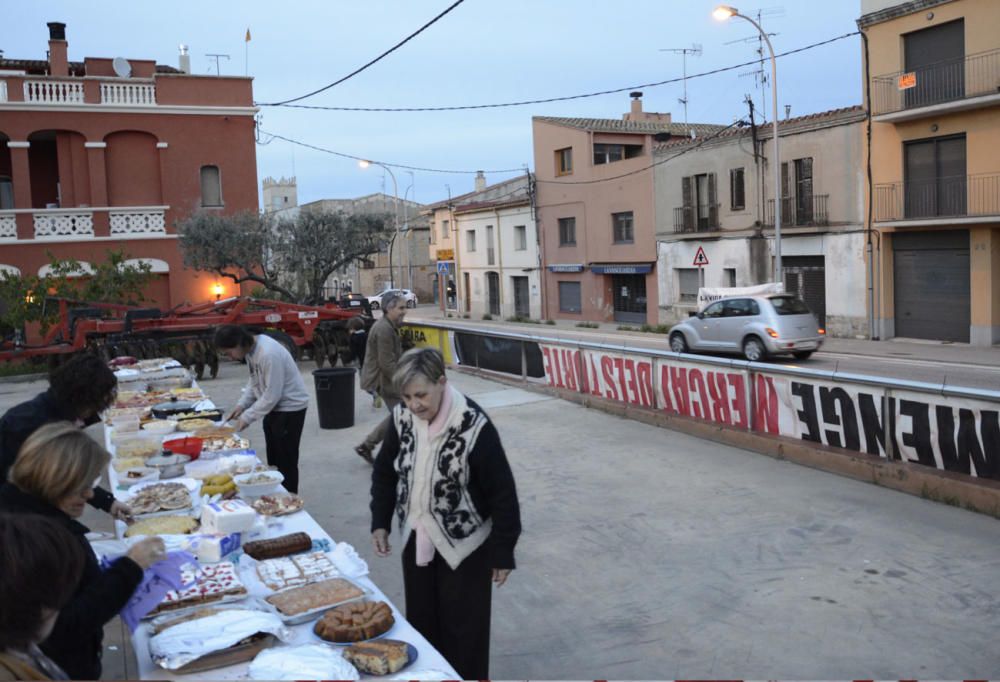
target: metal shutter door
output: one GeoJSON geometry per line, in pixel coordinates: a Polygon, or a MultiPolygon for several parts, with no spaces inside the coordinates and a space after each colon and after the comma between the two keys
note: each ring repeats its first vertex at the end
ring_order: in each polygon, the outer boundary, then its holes
{"type": "Polygon", "coordinates": [[[810,309],[816,315],[819,325],[825,327],[825,309],[826,305],[825,284],[825,256],[785,256],[782,260],[782,268],[784,272],[785,291],[797,295],[810,309]]]}
{"type": "Polygon", "coordinates": [[[965,231],[929,232],[893,235],[895,327],[895,336],[900,337],[963,342],[969,341],[971,319],[970,306],[971,293],[970,288],[969,233],[965,231]]]}

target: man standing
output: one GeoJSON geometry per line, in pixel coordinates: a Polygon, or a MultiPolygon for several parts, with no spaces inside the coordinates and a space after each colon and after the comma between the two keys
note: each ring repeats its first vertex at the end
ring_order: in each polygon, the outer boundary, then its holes
{"type": "Polygon", "coordinates": [[[222,354],[234,360],[245,360],[249,367],[250,378],[241,398],[227,419],[238,419],[236,428],[238,432],[262,417],[268,464],[277,467],[284,477],[283,483],[288,492],[297,493],[299,477],[298,464],[300,443],[309,396],[295,361],[282,344],[264,334],[254,335],[242,327],[235,325],[222,325],[215,333],[215,345],[222,354]]]}
{"type": "Polygon", "coordinates": [[[373,463],[375,449],[384,438],[390,422],[393,408],[402,401],[393,383],[392,378],[402,351],[402,345],[399,330],[406,312],[405,302],[402,296],[396,292],[389,292],[383,298],[382,303],[383,317],[371,327],[366,345],[365,360],[361,374],[361,385],[364,390],[377,393],[383,400],[390,414],[377,426],[355,450],[366,461],[373,463]]]}

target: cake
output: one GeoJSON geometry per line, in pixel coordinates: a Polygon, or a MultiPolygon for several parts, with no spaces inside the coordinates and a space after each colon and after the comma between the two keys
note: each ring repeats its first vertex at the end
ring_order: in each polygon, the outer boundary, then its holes
{"type": "Polygon", "coordinates": [[[187,587],[167,592],[164,598],[152,613],[154,615],[167,611],[210,603],[232,596],[244,596],[248,593],[238,578],[234,564],[230,562],[224,562],[209,566],[199,566],[195,564],[187,564],[182,567],[181,574],[182,581],[187,587]]]}
{"type": "Polygon", "coordinates": [[[342,605],[329,611],[314,626],[314,633],[324,640],[341,643],[356,642],[376,637],[390,630],[395,623],[390,606],[384,602],[361,601],[342,605]]]}
{"type": "Polygon", "coordinates": [[[124,537],[133,537],[145,535],[189,534],[198,526],[197,520],[190,516],[184,515],[169,515],[149,518],[136,521],[129,526],[124,533],[124,537]]]}
{"type": "Polygon", "coordinates": [[[310,553],[261,561],[257,564],[256,572],[261,581],[269,588],[276,591],[298,586],[336,576],[339,572],[324,552],[312,552],[310,553]]]}
{"type": "Polygon", "coordinates": [[[289,617],[315,610],[338,605],[350,600],[359,598],[364,595],[364,591],[352,583],[342,578],[334,578],[308,584],[279,592],[266,597],[266,601],[276,608],[284,616],[289,617]]]}
{"type": "Polygon", "coordinates": [[[407,649],[407,643],[397,640],[384,639],[370,642],[352,644],[343,651],[344,658],[354,665],[360,672],[372,675],[379,676],[395,673],[404,667],[409,661],[407,649]]]}
{"type": "Polygon", "coordinates": [[[258,560],[280,557],[302,552],[312,548],[312,540],[310,536],[302,531],[278,537],[248,542],[243,545],[244,553],[258,560]]]}

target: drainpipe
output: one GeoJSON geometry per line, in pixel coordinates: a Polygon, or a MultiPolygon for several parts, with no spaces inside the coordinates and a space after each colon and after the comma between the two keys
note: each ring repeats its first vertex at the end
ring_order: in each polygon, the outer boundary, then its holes
{"type": "Polygon", "coordinates": [[[879,268],[875,261],[877,255],[880,261],[881,243],[881,235],[879,235],[877,253],[873,244],[873,207],[872,144],[871,84],[869,50],[868,38],[863,29],[860,33],[864,49],[865,71],[866,106],[866,145],[867,149],[866,168],[868,198],[866,216],[866,226],[867,240],[866,249],[868,260],[868,304],[869,340],[880,340],[880,335],[874,326],[879,318],[876,312],[881,313],[881,301],[875,302],[879,291],[877,283],[879,268]]]}
{"type": "Polygon", "coordinates": [[[499,210],[494,206],[494,211],[497,227],[496,231],[497,247],[499,289],[498,293],[499,297],[500,317],[504,318],[504,299],[503,295],[504,289],[504,278],[502,254],[502,236],[499,210]]]}
{"type": "Polygon", "coordinates": [[[449,213],[451,217],[451,221],[453,233],[453,244],[455,260],[456,296],[456,309],[459,315],[464,314],[464,284],[461,276],[460,247],[460,233],[458,224],[458,220],[454,212],[454,206],[449,204],[449,213]]]}

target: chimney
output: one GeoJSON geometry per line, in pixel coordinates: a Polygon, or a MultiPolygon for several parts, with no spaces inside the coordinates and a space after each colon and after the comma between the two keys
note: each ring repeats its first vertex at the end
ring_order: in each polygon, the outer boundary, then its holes
{"type": "Polygon", "coordinates": [[[486,186],[486,179],[483,171],[479,170],[477,173],[475,179],[475,191],[478,192],[485,190],[486,186]]]}
{"type": "Polygon", "coordinates": [[[630,120],[637,120],[642,118],[643,109],[642,106],[642,91],[634,91],[629,93],[629,96],[632,97],[630,115],[630,120]]]}
{"type": "Polygon", "coordinates": [[[65,23],[57,22],[48,22],[47,25],[49,29],[50,36],[49,41],[49,73],[53,76],[69,76],[68,51],[68,45],[65,38],[65,23]]]}
{"type": "Polygon", "coordinates": [[[179,69],[183,72],[187,74],[191,73],[190,55],[188,53],[188,46],[185,44],[179,44],[179,69]]]}

